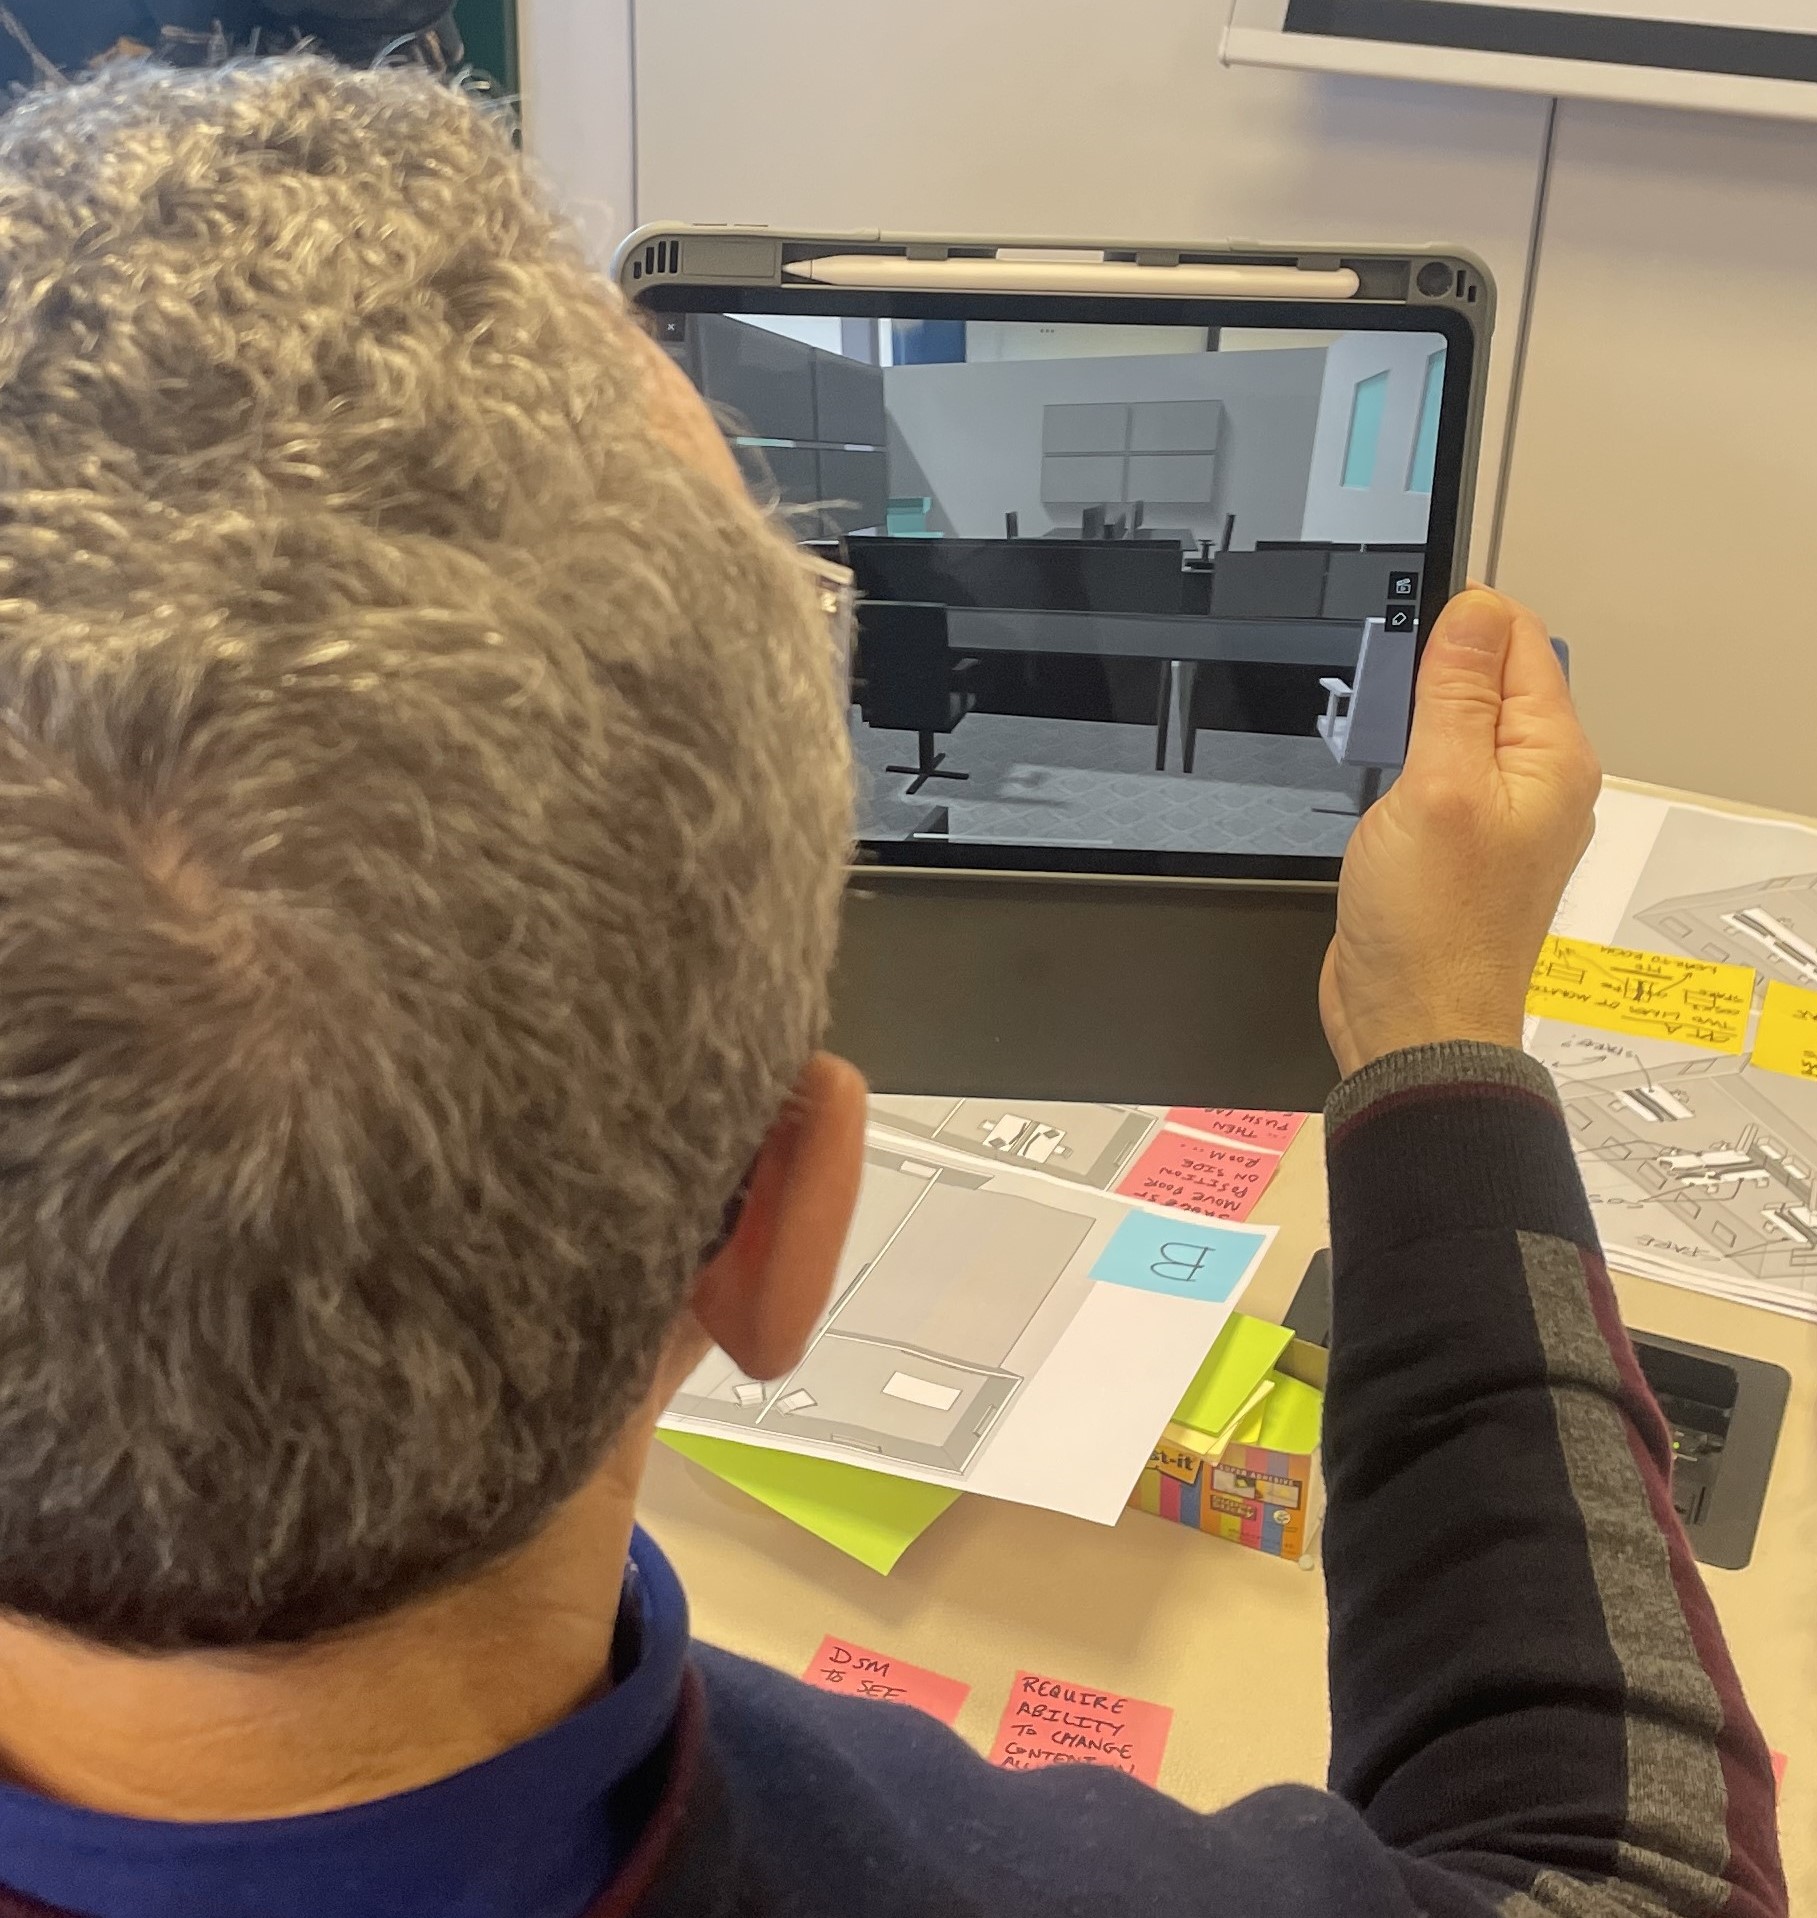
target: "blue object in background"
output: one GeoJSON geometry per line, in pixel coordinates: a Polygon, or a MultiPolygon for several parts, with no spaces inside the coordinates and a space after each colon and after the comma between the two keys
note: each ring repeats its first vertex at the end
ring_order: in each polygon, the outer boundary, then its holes
{"type": "Polygon", "coordinates": [[[1342,484],[1347,489],[1369,490],[1374,482],[1389,383],[1389,373],[1383,372],[1362,380],[1355,388],[1344,460],[1342,484]]]}
{"type": "Polygon", "coordinates": [[[891,322],[891,355],[894,365],[965,363],[966,358],[966,328],[963,320],[896,320],[891,322]]]}
{"type": "Polygon", "coordinates": [[[1092,1279],[1165,1294],[1213,1302],[1226,1301],[1267,1239],[1265,1233],[1236,1226],[1194,1222],[1133,1210],[1117,1229],[1091,1269],[1092,1279]]]}
{"type": "Polygon", "coordinates": [[[1442,348],[1428,358],[1421,407],[1410,468],[1408,486],[1409,492],[1431,494],[1434,483],[1447,352],[1442,348]]]}
{"type": "Polygon", "coordinates": [[[914,537],[919,538],[939,537],[926,524],[932,504],[930,497],[891,497],[887,503],[885,533],[892,538],[914,537]]]}

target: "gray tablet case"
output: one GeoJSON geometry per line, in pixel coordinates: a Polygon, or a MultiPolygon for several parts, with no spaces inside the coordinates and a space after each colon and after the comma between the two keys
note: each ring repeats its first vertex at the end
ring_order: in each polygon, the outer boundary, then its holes
{"type": "MultiPolygon", "coordinates": [[[[862,858],[851,875],[831,1041],[889,1091],[1316,1108],[1337,1077],[1317,1020],[1317,980],[1335,916],[1335,861],[1310,862],[1292,879],[1234,857],[1217,873],[1007,871],[963,865],[959,849],[943,844],[938,865],[897,851],[895,864],[862,858]]],[[[614,273],[628,299],[660,309],[709,290],[803,289],[784,267],[833,255],[932,263],[1059,249],[1124,266],[1351,268],[1358,280],[1349,315],[1416,306],[1462,317],[1473,343],[1467,426],[1456,465],[1433,495],[1448,497],[1452,548],[1447,578],[1430,581],[1428,611],[1464,581],[1495,304],[1494,284],[1481,262],[1460,249],[1300,246],[784,231],[756,227],[645,226],[620,247],[614,273]]],[[[991,311],[1049,318],[1081,310],[1064,293],[1030,290],[991,294],[991,311]]],[[[927,840],[943,836],[938,792],[925,792],[927,840]]],[[[1064,493],[1067,457],[1056,441],[1052,485],[1064,493]]],[[[1278,324],[1269,302],[1257,301],[1255,324],[1278,324]]]]}

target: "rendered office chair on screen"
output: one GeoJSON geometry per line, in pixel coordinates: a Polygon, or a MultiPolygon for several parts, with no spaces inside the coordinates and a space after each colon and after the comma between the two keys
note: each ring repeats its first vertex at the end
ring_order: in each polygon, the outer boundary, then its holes
{"type": "MultiPolygon", "coordinates": [[[[1382,619],[1366,621],[1356,668],[1350,683],[1331,676],[1320,681],[1327,694],[1327,709],[1318,722],[1319,734],[1340,765],[1364,768],[1358,811],[1366,811],[1379,794],[1384,772],[1404,764],[1407,720],[1411,707],[1418,641],[1416,632],[1388,632],[1382,619]]],[[[1554,636],[1550,642],[1568,683],[1570,678],[1570,646],[1554,636]]]]}
{"type": "MultiPolygon", "coordinates": [[[[1355,670],[1349,682],[1330,676],[1320,681],[1328,696],[1326,712],[1318,720],[1318,732],[1339,765],[1364,769],[1357,811],[1366,811],[1380,793],[1383,773],[1404,763],[1418,638],[1416,630],[1390,632],[1381,618],[1365,621],[1355,670]]],[[[1318,808],[1322,811],[1347,811],[1340,808],[1318,808]]]]}
{"type": "Polygon", "coordinates": [[[869,601],[860,605],[857,676],[853,689],[865,724],[879,729],[913,731],[918,737],[918,760],[914,766],[890,765],[886,771],[914,775],[904,793],[914,795],[932,778],[965,780],[970,774],[943,768],[944,755],[933,750],[936,735],[952,733],[976,703],[976,695],[962,684],[975,670],[975,660],[954,659],[947,636],[947,607],[931,602],[869,601]]]}

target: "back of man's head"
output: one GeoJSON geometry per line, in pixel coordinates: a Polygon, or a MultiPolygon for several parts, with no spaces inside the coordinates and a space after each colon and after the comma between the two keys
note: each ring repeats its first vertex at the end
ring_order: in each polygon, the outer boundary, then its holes
{"type": "Polygon", "coordinates": [[[642,343],[527,189],[504,130],[418,73],[349,73],[304,56],[204,73],[124,69],[20,105],[0,132],[0,1607],[115,1643],[164,1648],[290,1640],[380,1613],[519,1544],[588,1473],[639,1398],[723,1209],[821,1029],[849,799],[839,694],[812,591],[782,539],[651,430],[642,343]]]}

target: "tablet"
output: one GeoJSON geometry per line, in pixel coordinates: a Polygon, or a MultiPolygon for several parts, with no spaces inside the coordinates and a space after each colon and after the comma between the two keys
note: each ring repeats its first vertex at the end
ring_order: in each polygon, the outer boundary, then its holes
{"type": "Polygon", "coordinates": [[[1421,637],[1462,579],[1495,295],[1487,270],[1465,252],[1038,242],[648,226],[620,249],[617,281],[722,420],[752,484],[824,563],[849,568],[860,596],[850,702],[863,858],[878,865],[940,870],[1329,881],[1358,818],[1402,763],[1421,637]]]}

